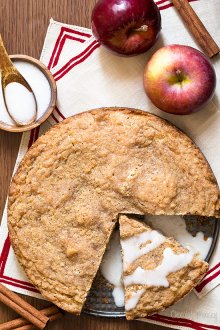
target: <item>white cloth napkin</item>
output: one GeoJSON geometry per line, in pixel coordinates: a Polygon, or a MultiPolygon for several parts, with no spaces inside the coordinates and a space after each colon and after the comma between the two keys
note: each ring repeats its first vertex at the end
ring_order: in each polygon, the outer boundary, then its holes
{"type": "MultiPolygon", "coordinates": [[[[97,107],[108,106],[124,106],[138,108],[152,112],[172,122],[188,134],[195,141],[207,158],[220,185],[220,155],[219,151],[220,143],[220,113],[219,109],[220,91],[220,59],[218,55],[213,61],[217,75],[217,87],[214,99],[206,108],[199,112],[190,116],[180,117],[163,113],[153,106],[144,93],[142,79],[144,66],[152,53],[163,45],[175,43],[186,44],[199,48],[188,32],[169,0],[157,0],[156,2],[161,11],[163,28],[160,38],[154,47],[148,53],[132,58],[124,58],[115,56],[103,49],[93,38],[89,29],[63,24],[51,20],[47,33],[42,53],[41,59],[51,70],[57,82],[58,94],[57,108],[47,121],[39,127],[29,132],[24,133],[21,143],[15,168],[33,142],[52,125],[74,114],[97,107]]],[[[210,269],[206,276],[195,292],[190,294],[181,301],[158,315],[151,316],[143,321],[155,323],[179,329],[220,329],[220,243],[218,243],[210,264],[210,269]]],[[[0,281],[16,292],[42,298],[35,288],[29,282],[18,264],[10,245],[8,236],[6,208],[5,209],[0,230],[0,281]]],[[[220,43],[220,23],[219,19],[220,5],[220,0],[200,0],[191,2],[193,7],[219,45],[220,43]]]]}

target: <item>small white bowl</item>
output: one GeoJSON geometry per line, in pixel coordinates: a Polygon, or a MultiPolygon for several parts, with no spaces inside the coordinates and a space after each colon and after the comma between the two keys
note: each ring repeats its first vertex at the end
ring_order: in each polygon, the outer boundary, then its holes
{"type": "Polygon", "coordinates": [[[44,122],[50,115],[53,111],[56,103],[57,92],[56,83],[51,73],[48,69],[43,63],[36,59],[32,57],[25,55],[10,55],[10,60],[11,58],[12,62],[18,61],[22,61],[30,63],[38,67],[45,76],[47,79],[50,85],[51,91],[51,99],[48,107],[43,116],[38,119],[34,122],[28,125],[23,126],[11,125],[0,121],[0,129],[11,132],[22,132],[30,130],[38,126],[44,122]]]}

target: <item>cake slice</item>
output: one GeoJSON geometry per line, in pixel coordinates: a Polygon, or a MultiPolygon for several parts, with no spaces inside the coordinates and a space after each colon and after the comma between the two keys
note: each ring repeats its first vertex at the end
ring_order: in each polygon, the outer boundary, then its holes
{"type": "Polygon", "coordinates": [[[193,289],[201,280],[205,274],[208,268],[208,264],[194,255],[172,238],[166,237],[159,232],[151,228],[144,223],[130,216],[121,215],[119,220],[120,226],[120,233],[123,262],[123,272],[125,291],[125,302],[126,318],[129,320],[144,317],[161,311],[177,302],[193,289]]]}

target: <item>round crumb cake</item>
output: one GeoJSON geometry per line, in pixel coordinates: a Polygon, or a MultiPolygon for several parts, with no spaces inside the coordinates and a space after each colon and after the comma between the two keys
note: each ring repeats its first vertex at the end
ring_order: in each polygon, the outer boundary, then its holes
{"type": "Polygon", "coordinates": [[[219,217],[219,190],[214,176],[207,162],[201,152],[189,138],[168,122],[154,115],[133,109],[121,108],[103,108],[82,113],[69,118],[52,128],[37,140],[24,157],[12,181],[9,192],[8,224],[11,241],[16,254],[28,277],[44,296],[63,309],[76,314],[80,313],[117,219],[119,213],[163,215],[183,215],[187,214],[219,217]]]}

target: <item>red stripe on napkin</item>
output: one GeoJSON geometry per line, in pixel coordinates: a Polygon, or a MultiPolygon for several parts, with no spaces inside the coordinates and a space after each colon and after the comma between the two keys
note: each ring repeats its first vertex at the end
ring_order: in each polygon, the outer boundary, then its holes
{"type": "Polygon", "coordinates": [[[30,148],[33,143],[35,131],[35,129],[32,129],[30,133],[30,135],[28,145],[28,150],[30,148]]]}
{"type": "Polygon", "coordinates": [[[61,30],[65,32],[72,33],[77,34],[75,35],[83,36],[88,38],[91,37],[91,34],[86,32],[82,32],[77,30],[66,27],[62,27],[61,30]]]}
{"type": "Polygon", "coordinates": [[[203,279],[203,281],[205,277],[206,279],[207,275],[208,275],[214,271],[218,268],[220,268],[220,263],[219,263],[207,271],[203,279]]]}
{"type": "Polygon", "coordinates": [[[34,142],[38,139],[40,128],[40,126],[36,127],[35,129],[34,142]]]}
{"type": "Polygon", "coordinates": [[[201,292],[204,287],[210,282],[216,278],[220,275],[220,270],[219,270],[211,276],[207,278],[199,284],[196,288],[196,290],[198,293],[201,292]]]}
{"type": "Polygon", "coordinates": [[[55,107],[54,111],[51,115],[51,118],[56,122],[54,123],[58,123],[65,119],[66,119],[62,113],[61,113],[57,107],[55,107]]]}
{"type": "Polygon", "coordinates": [[[39,134],[40,126],[37,127],[31,130],[28,144],[28,149],[32,146],[33,142],[35,142],[37,139],[39,134]]]}
{"type": "Polygon", "coordinates": [[[60,31],[59,35],[56,41],[55,46],[52,52],[52,53],[48,66],[49,69],[51,69],[55,55],[56,52],[61,39],[63,35],[64,28],[62,27],[60,31]]]}
{"type": "Polygon", "coordinates": [[[4,243],[4,244],[1,255],[0,260],[0,276],[2,276],[3,275],[6,263],[10,248],[10,242],[9,235],[8,235],[4,243]]]}
{"type": "Polygon", "coordinates": [[[64,35],[64,36],[61,41],[59,47],[59,51],[58,49],[57,54],[54,60],[53,66],[51,67],[55,67],[57,64],[59,60],[60,55],[63,49],[65,43],[67,39],[77,41],[81,43],[83,43],[87,40],[83,39],[77,38],[73,36],[68,35],[64,35]]]}
{"type": "Polygon", "coordinates": [[[51,116],[56,123],[60,122],[59,121],[52,112],[51,116]]]}
{"type": "Polygon", "coordinates": [[[171,3],[169,4],[167,4],[162,6],[158,6],[159,10],[161,11],[169,8],[175,6],[171,3]]]}
{"type": "Polygon", "coordinates": [[[63,36],[66,32],[69,33],[75,34],[79,36],[83,36],[88,38],[92,36],[91,35],[87,33],[82,32],[72,29],[66,27],[62,27],[60,30],[60,32],[55,44],[55,46],[52,53],[48,66],[49,70],[50,69],[54,66],[53,63],[57,50],[63,36]]]}
{"type": "Polygon", "coordinates": [[[2,252],[0,259],[0,282],[3,283],[11,285],[17,287],[36,292],[38,292],[36,288],[31,284],[27,282],[18,280],[4,275],[4,272],[6,264],[10,249],[11,246],[10,241],[9,234],[6,239],[3,247],[2,252]]]}
{"type": "Polygon", "coordinates": [[[55,110],[60,116],[61,117],[63,118],[61,119],[66,119],[66,117],[61,113],[57,107],[56,105],[55,110]]]}
{"type": "Polygon", "coordinates": [[[19,288],[20,288],[30,291],[37,293],[40,293],[36,288],[23,285],[19,284],[20,283],[15,283],[5,280],[1,278],[0,277],[0,282],[6,284],[19,288]]]}
{"type": "MultiPolygon", "coordinates": [[[[174,6],[172,3],[168,3],[165,5],[161,6],[160,4],[162,4],[169,1],[166,0],[162,0],[155,3],[157,4],[160,11],[167,9],[174,6]]],[[[197,0],[188,0],[188,2],[199,1],[197,0]]]]}
{"type": "Polygon", "coordinates": [[[26,286],[27,288],[27,286],[31,288],[35,287],[30,283],[25,281],[24,281],[12,278],[13,277],[10,277],[3,275],[3,277],[6,281],[7,280],[11,282],[14,282],[22,284],[26,286]]]}
{"type": "Polygon", "coordinates": [[[62,72],[61,75],[57,77],[56,75],[55,80],[57,81],[67,74],[72,68],[85,61],[96,49],[100,47],[100,44],[96,42],[96,43],[85,56],[81,57],[78,61],[75,62],[64,71],[63,70],[63,74],[62,72]]]}
{"type": "Polygon", "coordinates": [[[188,327],[192,329],[199,330],[207,330],[207,328],[202,327],[198,325],[193,325],[189,322],[178,322],[174,320],[168,320],[161,318],[155,317],[153,314],[150,318],[149,316],[148,319],[159,322],[164,323],[168,325],[174,325],[188,327]]]}
{"type": "Polygon", "coordinates": [[[60,69],[55,73],[54,72],[54,77],[55,79],[57,75],[58,76],[61,73],[69,67],[67,66],[70,66],[72,62],[78,59],[88,52],[93,46],[97,44],[99,45],[99,44],[95,39],[89,46],[85,48],[82,52],[75,56],[71,59],[60,69]]]}
{"type": "Polygon", "coordinates": [[[160,1],[156,1],[154,2],[158,5],[168,1],[170,0],[158,0],[160,1]]]}
{"type": "Polygon", "coordinates": [[[9,235],[8,235],[6,239],[3,247],[2,252],[0,259],[0,282],[3,283],[8,284],[12,286],[21,288],[35,292],[39,292],[31,283],[24,281],[23,281],[4,275],[5,268],[9,253],[11,247],[9,235]]]}
{"type": "Polygon", "coordinates": [[[202,281],[195,289],[199,294],[205,286],[214,279],[218,276],[219,276],[220,268],[220,263],[219,263],[213,267],[207,271],[207,272],[202,281]],[[213,275],[209,276],[207,275],[213,274],[211,273],[215,272],[213,275]],[[218,270],[217,272],[214,271],[218,270]]]}
{"type": "Polygon", "coordinates": [[[196,322],[190,319],[183,318],[171,317],[163,315],[155,314],[156,315],[149,316],[148,319],[151,319],[156,321],[161,322],[168,324],[183,326],[189,327],[193,329],[200,330],[208,330],[206,329],[220,330],[220,327],[218,326],[207,324],[196,322]]]}

